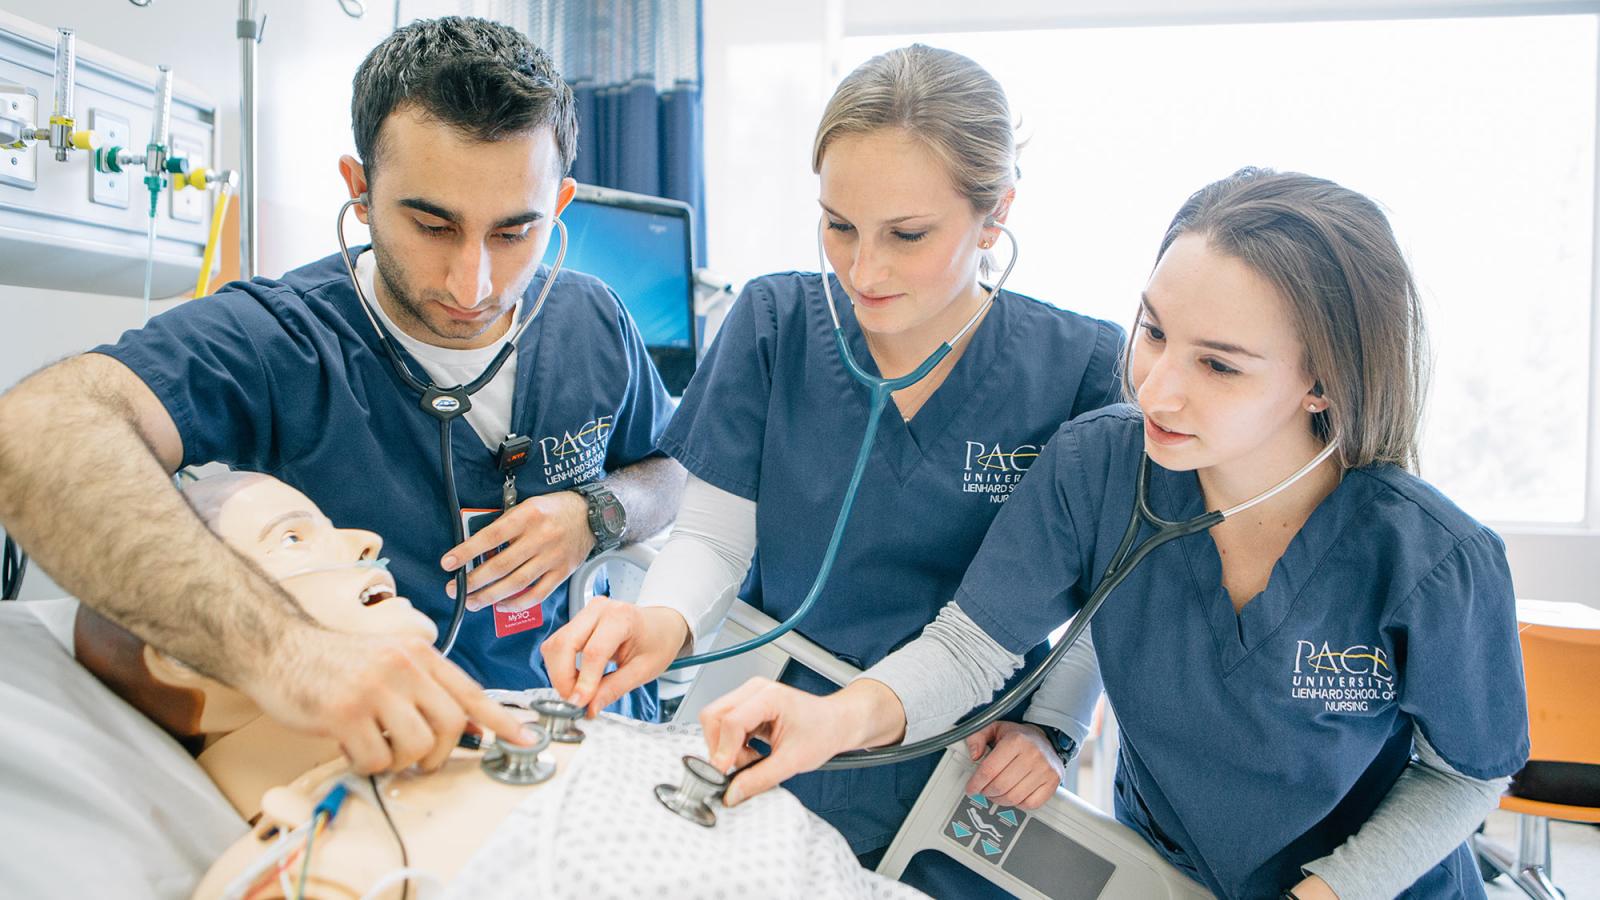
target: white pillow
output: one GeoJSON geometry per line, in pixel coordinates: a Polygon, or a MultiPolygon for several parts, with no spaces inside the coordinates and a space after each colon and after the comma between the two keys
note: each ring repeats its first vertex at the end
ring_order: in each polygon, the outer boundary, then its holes
{"type": "Polygon", "coordinates": [[[110,691],[74,659],[67,645],[75,601],[17,601],[0,603],[0,829],[0,883],[9,897],[51,897],[186,898],[214,859],[246,831],[246,825],[178,742],[110,691]]]}

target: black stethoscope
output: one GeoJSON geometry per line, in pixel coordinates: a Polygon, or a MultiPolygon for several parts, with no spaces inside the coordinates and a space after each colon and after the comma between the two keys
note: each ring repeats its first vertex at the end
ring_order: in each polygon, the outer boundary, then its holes
{"type": "Polygon", "coordinates": [[[1338,450],[1337,435],[1310,462],[1273,487],[1229,509],[1207,512],[1182,522],[1172,522],[1158,517],[1148,504],[1149,457],[1142,454],[1133,512],[1120,544],[1097,587],[1072,620],[1066,632],[1034,670],[976,714],[942,733],[904,745],[841,754],[820,766],[820,770],[841,770],[892,764],[936,752],[981,730],[1011,710],[1025,697],[1035,690],[1081,635],[1105,600],[1152,551],[1171,541],[1204,531],[1278,494],[1311,473],[1338,450]],[[1157,532],[1135,547],[1133,542],[1146,523],[1155,527],[1157,532]]]}
{"type": "MultiPolygon", "coordinates": [[[[471,409],[471,396],[492,381],[515,350],[521,335],[539,314],[561,270],[567,247],[567,231],[559,218],[551,219],[561,239],[557,257],[531,310],[505,341],[500,350],[480,375],[467,384],[445,388],[413,374],[394,346],[385,329],[381,326],[356,274],[343,231],[345,213],[354,205],[370,206],[368,194],[364,192],[343,204],[336,219],[336,233],[343,260],[352,285],[363,310],[376,332],[379,345],[396,375],[409,389],[419,395],[421,409],[439,421],[442,472],[451,514],[450,518],[456,546],[465,541],[465,529],[453,469],[451,423],[471,409]]],[[[456,591],[455,606],[449,626],[442,630],[436,645],[442,655],[448,655],[454,647],[466,610],[467,568],[463,563],[455,572],[456,591]]]]}

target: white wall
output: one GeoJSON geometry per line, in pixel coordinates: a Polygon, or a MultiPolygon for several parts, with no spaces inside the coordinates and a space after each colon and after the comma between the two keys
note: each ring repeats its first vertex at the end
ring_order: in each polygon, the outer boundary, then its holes
{"type": "Polygon", "coordinates": [[[816,268],[816,184],[810,168],[810,150],[815,126],[838,78],[831,70],[832,42],[838,38],[837,1],[777,0],[756,4],[733,0],[703,0],[707,250],[708,268],[738,285],[752,276],[774,271],[816,268]],[[770,72],[756,84],[746,76],[756,68],[770,72]]]}
{"type": "Polygon", "coordinates": [[[1594,12],[1593,0],[1203,0],[1010,0],[984,4],[961,0],[850,0],[844,5],[841,25],[845,34],[854,35],[1082,27],[1116,27],[1157,22],[1165,25],[1228,22],[1318,20],[1362,18],[1417,18],[1516,11],[1528,14],[1594,12]]]}

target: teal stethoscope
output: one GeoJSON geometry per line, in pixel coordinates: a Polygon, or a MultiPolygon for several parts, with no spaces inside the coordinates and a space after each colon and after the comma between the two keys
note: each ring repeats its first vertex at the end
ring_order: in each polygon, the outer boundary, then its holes
{"type": "Polygon", "coordinates": [[[1320,466],[1338,450],[1338,439],[1336,435],[1311,461],[1278,484],[1248,500],[1224,510],[1211,511],[1182,522],[1171,522],[1156,515],[1148,503],[1149,456],[1141,456],[1133,513],[1118,548],[1096,588],[1071,621],[1070,626],[1039,666],[977,713],[948,730],[925,739],[898,746],[840,754],[821,766],[821,770],[842,770],[892,764],[935,752],[978,732],[1011,710],[1040,684],[1081,635],[1107,597],[1154,550],[1168,542],[1204,531],[1282,492],[1320,466]],[[1155,527],[1155,533],[1135,547],[1133,542],[1146,524],[1155,527]]]}
{"type": "MultiPolygon", "coordinates": [[[[364,312],[375,330],[380,347],[397,377],[419,397],[422,410],[439,421],[442,473],[451,514],[450,518],[456,546],[465,541],[461,507],[453,470],[451,423],[471,409],[471,396],[493,380],[514,351],[521,335],[538,316],[561,270],[567,247],[567,231],[558,217],[551,220],[561,238],[557,257],[531,310],[505,340],[500,350],[480,375],[465,385],[442,387],[414,375],[399,354],[377,317],[356,273],[343,230],[344,215],[354,205],[370,206],[368,195],[363,193],[343,203],[336,219],[336,234],[349,279],[364,312]]],[[[455,643],[464,617],[467,592],[466,565],[455,571],[456,598],[452,617],[446,628],[441,629],[437,646],[442,655],[449,655],[455,643]]]]}
{"type": "Polygon", "coordinates": [[[913,371],[897,378],[882,378],[871,374],[858,363],[848,345],[831,289],[828,263],[823,242],[827,220],[824,216],[819,223],[817,238],[820,280],[833,325],[833,336],[839,354],[850,376],[870,390],[870,409],[859,453],[827,549],[809,592],[794,613],[771,631],[751,639],[716,651],[679,658],[669,668],[675,670],[724,660],[762,647],[794,629],[816,603],[829,578],[842,537],[849,520],[856,494],[877,435],[879,420],[893,393],[916,384],[929,374],[978,323],[993,304],[1017,261],[1018,247],[1015,236],[1008,228],[991,218],[985,222],[985,227],[994,227],[1005,233],[1012,245],[1011,258],[1002,273],[975,312],[951,338],[942,343],[913,371]]]}

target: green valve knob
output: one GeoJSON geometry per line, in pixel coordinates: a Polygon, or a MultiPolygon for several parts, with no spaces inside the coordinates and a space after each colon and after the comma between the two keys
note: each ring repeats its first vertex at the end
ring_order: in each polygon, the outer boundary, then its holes
{"type": "Polygon", "coordinates": [[[166,172],[173,174],[186,174],[189,170],[189,162],[187,158],[183,157],[172,156],[167,158],[164,167],[166,172]]]}
{"type": "Polygon", "coordinates": [[[117,159],[122,151],[121,147],[112,146],[95,150],[95,168],[102,173],[117,173],[123,171],[117,159]]]}

